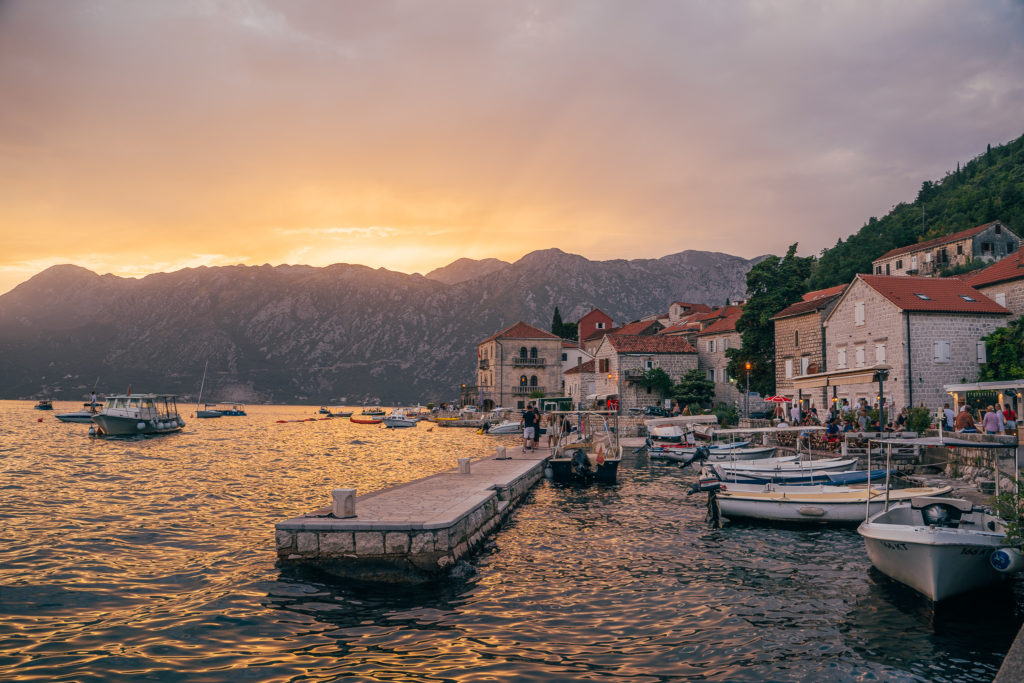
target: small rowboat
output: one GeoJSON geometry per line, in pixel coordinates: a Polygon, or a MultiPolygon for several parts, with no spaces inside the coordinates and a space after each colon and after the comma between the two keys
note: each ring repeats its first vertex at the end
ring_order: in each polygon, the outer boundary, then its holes
{"type": "Polygon", "coordinates": [[[381,424],[384,420],[373,418],[353,416],[349,418],[350,422],[358,424],[381,424]]]}

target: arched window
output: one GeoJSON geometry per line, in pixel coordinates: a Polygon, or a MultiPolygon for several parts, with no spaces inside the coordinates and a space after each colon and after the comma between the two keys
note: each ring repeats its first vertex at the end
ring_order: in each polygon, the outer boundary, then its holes
{"type": "Polygon", "coordinates": [[[532,359],[536,359],[538,356],[538,351],[536,347],[531,347],[529,357],[532,359]]]}
{"type": "Polygon", "coordinates": [[[519,351],[519,356],[524,359],[527,358],[527,351],[526,347],[521,347],[519,351]]]}
{"type": "Polygon", "coordinates": [[[524,375],[522,375],[519,380],[520,386],[526,386],[528,382],[527,381],[527,377],[524,375]]]}
{"type": "Polygon", "coordinates": [[[538,384],[538,379],[536,375],[532,375],[530,378],[530,386],[535,388],[538,384]]]}

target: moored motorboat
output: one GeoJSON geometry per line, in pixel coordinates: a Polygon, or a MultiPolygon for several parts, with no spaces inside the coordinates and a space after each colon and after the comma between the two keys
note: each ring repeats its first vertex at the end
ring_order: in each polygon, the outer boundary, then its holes
{"type": "Polygon", "coordinates": [[[97,413],[93,410],[84,408],[80,410],[68,413],[63,413],[55,414],[55,416],[59,421],[69,423],[80,423],[91,424],[93,423],[92,416],[97,413]]]}
{"type": "Polygon", "coordinates": [[[362,417],[353,415],[349,418],[350,422],[357,424],[381,424],[384,420],[372,417],[362,417]]]}
{"type": "MultiPolygon", "coordinates": [[[[1010,557],[1009,550],[1000,550],[1007,532],[1001,519],[961,499],[925,497],[921,496],[874,513],[858,527],[858,532],[864,539],[868,555],[874,567],[891,578],[912,588],[936,602],[998,582],[1007,575],[992,565],[1001,563],[992,556],[1000,551],[1010,557]]],[[[1003,569],[1017,570],[1012,563],[1002,562],[1003,569]]]]}
{"type": "Polygon", "coordinates": [[[124,394],[107,397],[100,412],[91,417],[96,426],[96,434],[103,436],[117,436],[161,434],[179,431],[185,424],[178,412],[175,395],[163,394],[124,394]]]}
{"type": "Polygon", "coordinates": [[[560,430],[560,437],[548,462],[552,479],[559,482],[588,484],[592,482],[611,484],[617,483],[617,470],[621,460],[617,424],[610,424],[608,420],[617,421],[617,414],[601,411],[579,411],[571,412],[553,411],[548,414],[552,425],[561,424],[563,420],[568,420],[572,429],[560,430]]]}
{"type": "Polygon", "coordinates": [[[220,412],[222,416],[234,417],[235,416],[247,416],[245,408],[242,404],[232,404],[224,408],[215,408],[220,412]]]}
{"type": "Polygon", "coordinates": [[[491,425],[485,422],[480,429],[480,433],[495,435],[522,434],[522,428],[520,420],[511,420],[507,419],[495,425],[491,425]]]}
{"type": "Polygon", "coordinates": [[[402,428],[415,427],[418,420],[408,415],[406,411],[401,409],[395,409],[382,420],[384,425],[390,428],[402,428]]]}
{"type": "MultiPolygon", "coordinates": [[[[716,496],[723,516],[730,518],[744,518],[788,522],[855,524],[863,520],[866,508],[878,512],[883,508],[887,496],[884,488],[857,488],[834,486],[803,486],[749,485],[724,483],[716,496]]],[[[922,496],[939,496],[952,491],[952,486],[889,490],[888,497],[889,501],[900,501],[922,496]]]]}
{"type": "Polygon", "coordinates": [[[215,404],[205,404],[203,409],[197,409],[196,414],[196,418],[219,418],[223,416],[222,412],[216,408],[215,404]]]}
{"type": "Polygon", "coordinates": [[[387,413],[383,409],[374,407],[372,408],[364,408],[360,414],[366,416],[383,416],[387,413]]]}
{"type": "Polygon", "coordinates": [[[40,399],[34,407],[34,409],[39,410],[53,410],[52,401],[48,399],[40,399]]]}

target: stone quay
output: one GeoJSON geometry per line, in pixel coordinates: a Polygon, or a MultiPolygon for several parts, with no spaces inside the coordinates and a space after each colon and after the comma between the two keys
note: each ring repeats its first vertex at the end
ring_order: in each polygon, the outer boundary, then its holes
{"type": "Polygon", "coordinates": [[[457,469],[357,497],[353,489],[338,489],[332,492],[333,504],[275,525],[277,551],[280,565],[314,568],[337,578],[378,583],[418,584],[444,578],[459,560],[476,550],[490,533],[497,529],[542,477],[547,455],[536,451],[524,453],[520,447],[510,448],[499,447],[495,456],[476,461],[461,457],[457,469]]]}

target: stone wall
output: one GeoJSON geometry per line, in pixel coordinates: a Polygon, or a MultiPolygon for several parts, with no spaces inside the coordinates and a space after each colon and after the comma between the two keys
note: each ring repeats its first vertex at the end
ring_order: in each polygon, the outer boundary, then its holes
{"type": "Polygon", "coordinates": [[[595,375],[595,393],[599,395],[619,395],[620,411],[624,412],[631,408],[661,404],[663,397],[653,392],[648,394],[646,388],[642,387],[636,382],[626,379],[629,372],[640,373],[645,370],[646,362],[650,361],[653,367],[663,369],[674,382],[678,382],[685,373],[698,367],[698,355],[694,353],[682,353],[618,354],[610,344],[604,343],[598,350],[595,360],[597,371],[595,375]],[[602,358],[608,361],[608,371],[600,371],[602,358]]]}
{"type": "MultiPolygon", "coordinates": [[[[790,397],[795,397],[797,393],[793,385],[793,379],[802,375],[802,359],[807,358],[808,365],[816,368],[815,372],[823,372],[827,367],[822,351],[822,343],[823,331],[820,311],[812,311],[807,313],[775,320],[775,350],[776,393],[790,397]],[[786,378],[786,360],[792,363],[792,375],[786,378]]],[[[811,404],[821,409],[828,405],[826,390],[822,389],[806,390],[801,395],[811,398],[811,404]]]]}
{"type": "Polygon", "coordinates": [[[698,368],[707,372],[710,380],[713,371],[715,402],[722,402],[732,405],[739,405],[742,397],[742,383],[746,380],[743,376],[732,378],[736,381],[730,382],[726,370],[729,361],[724,352],[729,348],[738,349],[741,345],[741,336],[735,332],[724,332],[703,336],[697,335],[696,346],[698,353],[698,368]],[[715,351],[708,350],[713,341],[715,351]]]}
{"type": "Polygon", "coordinates": [[[1005,301],[1002,305],[1011,310],[1012,316],[1006,320],[1019,318],[1024,312],[1024,279],[1018,279],[975,288],[983,294],[999,303],[998,297],[1001,293],[1005,301]]]}

